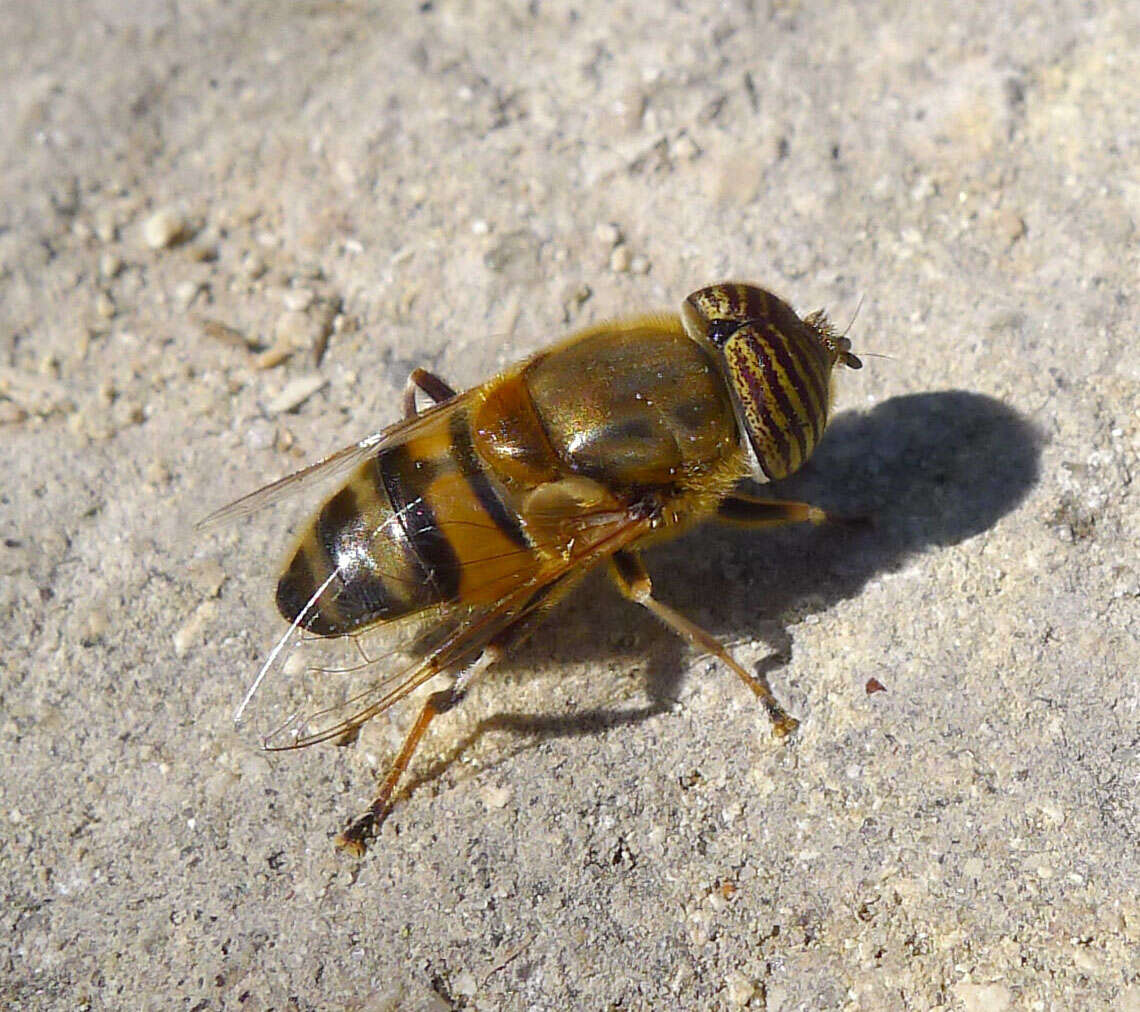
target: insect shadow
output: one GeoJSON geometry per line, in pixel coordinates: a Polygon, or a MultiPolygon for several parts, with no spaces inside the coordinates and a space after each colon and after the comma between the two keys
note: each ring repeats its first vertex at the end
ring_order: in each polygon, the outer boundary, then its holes
{"type": "MultiPolygon", "coordinates": [[[[870,578],[900,569],[912,556],[929,548],[954,545],[987,529],[1016,507],[1038,480],[1042,433],[1025,417],[1000,401],[968,391],[954,390],[896,397],[864,413],[848,412],[836,416],[810,462],[794,476],[764,490],[784,498],[805,500],[840,515],[869,521],[856,526],[749,531],[709,523],[646,554],[656,595],[722,639],[758,636],[776,648],[755,667],[766,676],[786,665],[793,652],[787,624],[857,595],[870,578]]],[[[613,660],[615,643],[638,642],[638,648],[621,657],[644,667],[646,704],[629,708],[588,707],[569,714],[499,713],[485,718],[410,782],[408,790],[435,779],[485,731],[504,729],[535,740],[586,735],[642,721],[671,707],[679,692],[690,649],[649,615],[602,584],[596,573],[587,586],[598,593],[578,591],[552,614],[531,640],[499,664],[500,676],[523,672],[554,656],[564,663],[613,660]]]]}

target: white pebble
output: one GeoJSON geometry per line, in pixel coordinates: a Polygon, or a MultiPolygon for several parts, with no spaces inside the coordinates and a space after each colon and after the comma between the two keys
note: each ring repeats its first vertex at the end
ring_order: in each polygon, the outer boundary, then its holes
{"type": "Polygon", "coordinates": [[[121,271],[123,267],[123,263],[120,257],[110,251],[106,251],[100,256],[98,267],[100,276],[105,279],[109,280],[117,276],[121,271]]]}
{"type": "Polygon", "coordinates": [[[110,620],[105,607],[97,603],[88,613],[84,626],[83,637],[85,641],[92,642],[102,639],[110,626],[110,620]]]}
{"type": "Polygon", "coordinates": [[[108,293],[102,291],[97,294],[95,302],[95,310],[98,316],[104,319],[110,319],[114,317],[116,312],[116,307],[114,301],[108,293]]]}
{"type": "Polygon", "coordinates": [[[162,208],[150,215],[143,224],[142,233],[145,244],[155,250],[167,248],[175,244],[186,235],[187,223],[184,217],[172,209],[162,208]]]}
{"type": "Polygon", "coordinates": [[[117,235],[117,229],[114,212],[108,207],[102,207],[96,210],[93,222],[95,234],[100,241],[106,243],[113,242],[117,235]]]}
{"type": "Polygon", "coordinates": [[[737,1007],[744,1007],[756,996],[756,987],[745,975],[739,972],[733,972],[725,982],[725,996],[729,1005],[737,1007]]]}
{"type": "Polygon", "coordinates": [[[1005,1012],[1012,1007],[1013,997],[1012,993],[1005,985],[998,983],[980,984],[962,983],[954,986],[952,990],[965,1012],[1005,1012]]]}
{"type": "Polygon", "coordinates": [[[175,303],[180,310],[187,310],[203,287],[200,282],[188,280],[179,283],[174,290],[175,303]]]}
{"type": "Polygon", "coordinates": [[[511,789],[507,786],[500,785],[486,788],[481,792],[483,802],[487,809],[492,810],[496,810],[503,809],[509,802],[511,798],[511,789]]]}
{"type": "Polygon", "coordinates": [[[265,409],[268,414],[273,415],[289,412],[296,409],[315,393],[325,386],[326,379],[316,374],[311,374],[304,376],[298,377],[290,381],[283,390],[268,402],[265,409]]]}
{"type": "Polygon", "coordinates": [[[676,158],[683,161],[690,161],[696,158],[700,152],[698,147],[694,141],[686,134],[682,134],[676,141],[673,146],[673,153],[676,158]]]}
{"type": "Polygon", "coordinates": [[[181,657],[201,638],[205,629],[217,613],[218,605],[216,600],[207,600],[198,606],[188,621],[174,634],[173,643],[176,656],[181,657]]]}
{"type": "Polygon", "coordinates": [[[303,312],[311,306],[314,300],[314,294],[312,290],[305,288],[286,289],[283,295],[283,304],[288,311],[303,312]]]}
{"type": "Polygon", "coordinates": [[[621,235],[620,231],[616,225],[612,223],[599,223],[595,228],[595,237],[601,244],[613,247],[617,245],[621,239],[621,235]]]}
{"type": "Polygon", "coordinates": [[[274,445],[276,434],[274,426],[264,419],[258,419],[252,423],[246,433],[245,440],[247,447],[254,451],[266,450],[274,445]]]}
{"type": "Polygon", "coordinates": [[[624,273],[630,270],[632,257],[627,247],[623,245],[619,245],[612,250],[609,264],[610,270],[616,273],[624,273]]]}
{"type": "Polygon", "coordinates": [[[307,347],[312,344],[314,333],[314,327],[312,322],[304,312],[292,310],[288,310],[276,319],[274,330],[274,344],[282,347],[298,349],[307,347]]]}

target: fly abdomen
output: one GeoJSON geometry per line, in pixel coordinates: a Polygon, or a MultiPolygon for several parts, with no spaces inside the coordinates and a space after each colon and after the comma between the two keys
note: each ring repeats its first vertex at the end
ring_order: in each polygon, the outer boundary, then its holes
{"type": "Polygon", "coordinates": [[[477,603],[498,597],[509,582],[525,578],[538,563],[515,499],[474,450],[466,406],[459,405],[418,426],[413,436],[382,449],[354,473],[344,488],[324,504],[312,526],[303,534],[277,586],[277,606],[285,618],[320,636],[339,636],[449,602],[477,603]]]}
{"type": "Polygon", "coordinates": [[[382,451],[359,468],[346,485],[322,507],[314,524],[304,533],[277,586],[277,605],[283,617],[320,636],[339,636],[382,621],[388,621],[455,597],[457,591],[459,566],[428,501],[417,487],[425,476],[409,461],[406,447],[398,445],[382,451]]]}

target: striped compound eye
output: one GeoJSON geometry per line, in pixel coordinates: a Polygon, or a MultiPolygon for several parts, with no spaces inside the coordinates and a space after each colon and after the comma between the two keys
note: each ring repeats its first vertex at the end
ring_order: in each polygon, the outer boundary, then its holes
{"type": "Polygon", "coordinates": [[[822,437],[830,412],[832,368],[839,362],[856,369],[862,364],[850,351],[849,339],[837,335],[821,311],[801,320],[789,306],[773,294],[748,284],[721,284],[690,294],[681,311],[689,335],[716,348],[731,389],[739,424],[748,437],[760,480],[780,479],[800,469],[822,437]]]}

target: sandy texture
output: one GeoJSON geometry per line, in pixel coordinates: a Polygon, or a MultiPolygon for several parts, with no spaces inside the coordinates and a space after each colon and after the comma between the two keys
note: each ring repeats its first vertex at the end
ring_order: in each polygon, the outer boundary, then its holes
{"type": "Polygon", "coordinates": [[[0,1003],[27,1008],[252,1009],[1140,1009],[1140,520],[1134,480],[1140,460],[1140,175],[1140,29],[1107,4],[862,4],[644,3],[44,1],[0,4],[0,549],[3,937],[0,1003]],[[364,803],[411,714],[403,707],[373,723],[356,747],[267,757],[229,715],[281,628],[270,603],[277,566],[312,497],[203,536],[189,529],[210,508],[394,420],[408,369],[423,364],[465,387],[577,326],[621,313],[676,305],[691,290],[724,277],[751,279],[846,323],[867,367],[843,378],[842,411],[809,468],[783,491],[842,512],[874,514],[874,530],[747,534],[708,527],[649,556],[659,594],[763,666],[803,729],[782,746],[741,684],[596,581],[431,735],[414,769],[414,788],[360,863],[334,854],[330,838],[364,803]]]}

